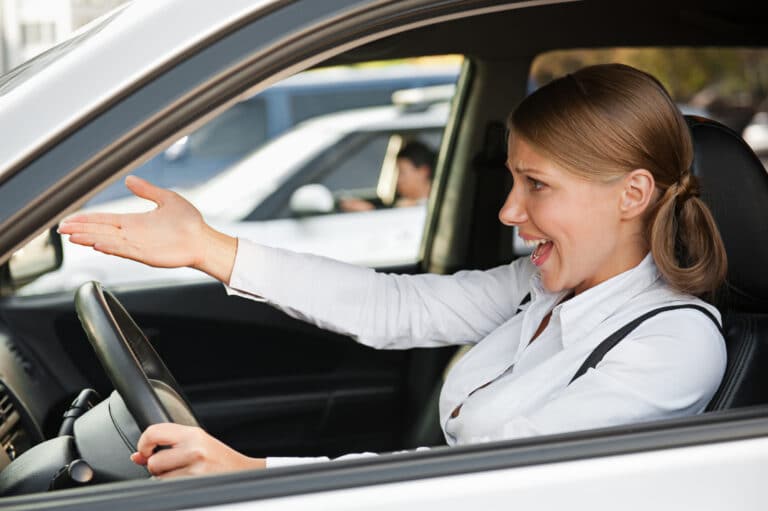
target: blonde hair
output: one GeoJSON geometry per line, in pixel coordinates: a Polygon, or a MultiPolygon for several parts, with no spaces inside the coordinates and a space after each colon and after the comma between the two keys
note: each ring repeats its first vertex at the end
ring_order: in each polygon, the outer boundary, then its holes
{"type": "Polygon", "coordinates": [[[606,64],[587,67],[553,81],[528,96],[509,117],[510,129],[566,170],[587,179],[608,182],[638,168],[647,169],[654,177],[659,197],[647,210],[645,239],[661,274],[670,285],[683,292],[701,296],[714,293],[724,280],[727,270],[727,258],[720,234],[708,206],[700,199],[697,179],[691,172],[693,149],[690,133],[682,115],[662,85],[651,75],[623,64],[606,64]]]}

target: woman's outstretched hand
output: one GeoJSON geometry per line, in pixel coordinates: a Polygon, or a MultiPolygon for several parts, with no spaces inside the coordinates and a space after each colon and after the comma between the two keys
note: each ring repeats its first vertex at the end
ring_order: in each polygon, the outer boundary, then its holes
{"type": "Polygon", "coordinates": [[[151,475],[164,478],[193,475],[200,475],[242,470],[266,468],[265,459],[250,458],[234,450],[208,434],[200,428],[169,423],[150,425],[140,437],[137,447],[137,452],[131,455],[131,460],[135,463],[146,466],[151,475]],[[155,452],[158,446],[166,447],[155,452]]]}
{"type": "Polygon", "coordinates": [[[201,270],[226,283],[230,277],[237,247],[236,239],[214,230],[206,224],[198,210],[180,195],[172,191],[157,187],[146,181],[134,176],[128,176],[125,182],[130,191],[137,196],[154,202],[157,207],[151,211],[131,214],[91,213],[78,214],[64,220],[59,227],[59,233],[68,234],[70,242],[91,247],[98,251],[138,261],[152,266],[170,268],[187,266],[201,270]]]}

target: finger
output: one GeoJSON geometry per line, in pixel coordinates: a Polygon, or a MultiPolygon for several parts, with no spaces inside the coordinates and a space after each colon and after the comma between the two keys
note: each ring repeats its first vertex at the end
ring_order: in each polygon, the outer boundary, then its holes
{"type": "Polygon", "coordinates": [[[70,235],[69,240],[72,243],[85,246],[92,247],[99,241],[99,237],[93,234],[83,233],[81,234],[79,233],[70,235]]]}
{"type": "Polygon", "coordinates": [[[164,449],[149,457],[146,465],[148,470],[152,475],[159,476],[168,474],[170,472],[184,472],[190,474],[194,471],[193,465],[201,459],[197,451],[177,446],[170,449],[164,449]]]}
{"type": "Polygon", "coordinates": [[[153,424],[146,428],[139,439],[136,450],[147,459],[151,457],[156,446],[161,445],[167,445],[171,446],[176,445],[183,434],[186,427],[181,425],[170,423],[153,424]]]}
{"type": "Polygon", "coordinates": [[[174,193],[166,189],[158,187],[145,180],[133,175],[126,176],[125,184],[128,189],[137,196],[151,201],[160,206],[168,198],[169,194],[174,193]]]}
{"type": "Polygon", "coordinates": [[[148,460],[148,459],[138,452],[133,452],[130,456],[131,461],[136,464],[141,465],[146,465],[148,460]]]}
{"type": "Polygon", "coordinates": [[[114,225],[110,224],[76,222],[75,222],[69,222],[59,228],[59,233],[64,234],[82,234],[86,233],[95,234],[118,235],[120,233],[120,229],[114,225]]]}
{"type": "Polygon", "coordinates": [[[126,242],[118,235],[91,233],[77,233],[69,236],[69,241],[72,243],[87,246],[95,247],[95,245],[105,243],[115,247],[126,244],[126,242]]]}
{"type": "Polygon", "coordinates": [[[59,229],[65,228],[69,225],[77,223],[102,224],[112,225],[118,228],[122,227],[122,219],[125,215],[110,213],[82,213],[80,214],[76,214],[63,220],[60,224],[59,229]]]}
{"type": "Polygon", "coordinates": [[[112,255],[132,260],[146,264],[150,266],[158,266],[146,260],[145,252],[138,245],[130,243],[121,235],[96,234],[88,233],[78,233],[69,235],[69,241],[72,243],[92,248],[97,251],[108,255],[112,255]]]}

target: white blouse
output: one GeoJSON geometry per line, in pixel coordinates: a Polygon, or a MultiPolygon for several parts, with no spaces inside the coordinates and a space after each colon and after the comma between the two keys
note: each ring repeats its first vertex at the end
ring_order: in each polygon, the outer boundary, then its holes
{"type": "MultiPolygon", "coordinates": [[[[677,292],[662,280],[650,254],[637,266],[559,304],[568,292],[550,293],[543,288],[536,268],[526,257],[488,271],[462,271],[450,276],[387,274],[321,257],[267,247],[240,239],[228,293],[268,302],[290,315],[353,337],[359,342],[380,349],[472,344],[472,348],[451,368],[440,395],[440,420],[448,446],[572,431],[697,414],[703,411],[718,387],[725,369],[726,355],[723,337],[711,319],[697,309],[683,309],[664,312],[643,322],[593,368],[569,385],[570,380],[595,347],[620,327],[656,307],[679,304],[698,304],[720,319],[717,309],[695,297],[677,292]],[[530,341],[539,325],[551,310],[550,323],[534,342],[530,341]],[[530,292],[531,302],[521,305],[521,301],[530,292]]],[[[319,460],[328,458],[267,458],[268,467],[319,460]]]]}

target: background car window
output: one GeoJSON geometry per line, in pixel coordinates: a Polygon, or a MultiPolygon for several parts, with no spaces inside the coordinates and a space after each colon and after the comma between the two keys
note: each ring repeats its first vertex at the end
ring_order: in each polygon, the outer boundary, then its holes
{"type": "MultiPolygon", "coordinates": [[[[199,208],[207,221],[225,232],[274,246],[328,256],[358,264],[379,267],[399,266],[417,263],[427,206],[393,207],[396,178],[392,141],[419,139],[437,152],[448,113],[461,58],[450,57],[429,61],[417,60],[390,66],[384,63],[358,68],[313,71],[292,77],[234,106],[178,140],[132,172],[159,185],[174,188],[199,208]],[[351,195],[375,204],[374,211],[347,212],[338,207],[338,198],[351,195]],[[393,93],[402,90],[438,86],[437,94],[430,88],[424,99],[393,102],[393,93]],[[390,185],[383,188],[390,200],[381,200],[382,181],[390,185]]],[[[158,269],[99,253],[65,242],[63,266],[20,289],[25,294],[70,290],[87,280],[97,280],[108,286],[185,282],[210,278],[189,269],[158,269]]],[[[129,195],[121,180],[105,188],[86,205],[87,211],[132,212],[150,210],[154,205],[129,195]]]]}
{"type": "Polygon", "coordinates": [[[388,148],[392,142],[392,137],[399,137],[401,141],[418,141],[435,150],[440,147],[442,132],[441,128],[426,130],[377,134],[366,137],[361,144],[348,154],[338,160],[338,164],[332,165],[319,177],[318,182],[333,192],[353,189],[375,189],[377,185],[388,148]]]}
{"type": "MultiPolygon", "coordinates": [[[[396,190],[391,187],[391,197],[380,196],[380,184],[389,174],[392,180],[396,180],[396,155],[405,143],[415,141],[419,142],[436,151],[440,146],[442,135],[442,128],[433,128],[419,130],[404,130],[397,132],[354,133],[335,144],[314,160],[309,162],[293,174],[297,179],[280,194],[274,194],[264,201],[248,216],[248,220],[261,220],[294,218],[298,215],[291,207],[291,198],[299,189],[308,185],[315,186],[320,185],[332,195],[335,207],[330,211],[317,211],[316,214],[338,214],[346,212],[339,205],[339,201],[354,198],[368,201],[377,209],[393,206],[396,190]]],[[[299,215],[305,217],[309,214],[304,212],[299,215]]]]}
{"type": "Polygon", "coordinates": [[[323,175],[319,176],[318,182],[333,192],[348,189],[375,189],[390,140],[391,136],[388,132],[365,137],[361,144],[342,158],[337,164],[330,167],[323,175]]]}

